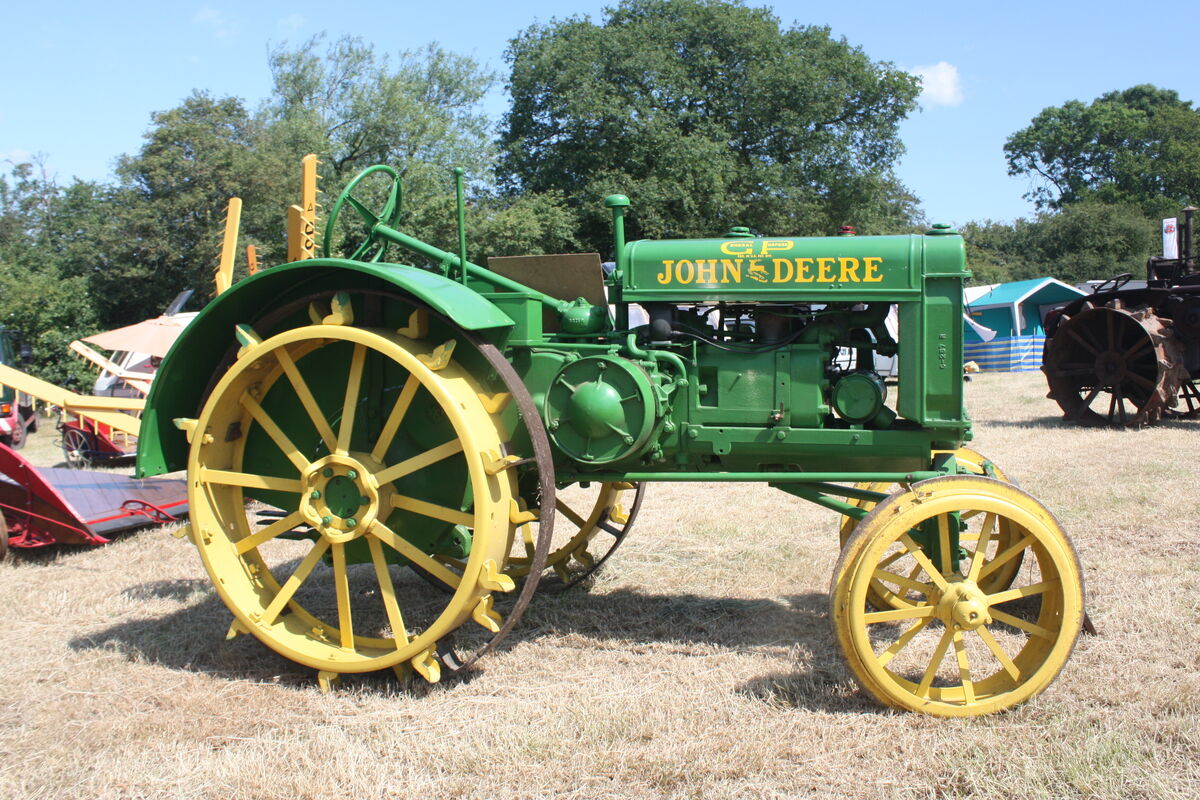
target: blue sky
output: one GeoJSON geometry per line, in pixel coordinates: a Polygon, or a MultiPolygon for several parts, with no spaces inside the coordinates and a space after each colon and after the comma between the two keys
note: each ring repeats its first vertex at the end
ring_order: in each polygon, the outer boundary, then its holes
{"type": "MultiPolygon", "coordinates": [[[[8,2],[2,16],[5,36],[0,51],[0,162],[43,154],[49,171],[63,183],[73,178],[107,180],[116,157],[138,150],[153,111],[174,107],[194,89],[241,97],[255,107],[270,91],[266,55],[272,44],[301,42],[317,32],[360,35],[385,53],[416,48],[430,41],[473,57],[503,76],[503,55],[508,39],[531,23],[581,13],[598,20],[608,0],[536,0],[520,3],[470,2],[270,2],[266,0],[85,3],[63,0],[51,5],[8,2]]],[[[919,197],[930,221],[1009,220],[1031,214],[1028,180],[1006,176],[1003,141],[1045,107],[1147,82],[1177,90],[1183,98],[1200,103],[1200,72],[1193,63],[1196,25],[1178,6],[1107,2],[1015,2],[924,5],[898,2],[787,2],[771,5],[784,24],[824,25],[872,57],[927,76],[922,108],[900,130],[908,152],[897,168],[902,181],[919,197]]],[[[486,109],[497,120],[506,106],[501,79],[486,109]]]]}

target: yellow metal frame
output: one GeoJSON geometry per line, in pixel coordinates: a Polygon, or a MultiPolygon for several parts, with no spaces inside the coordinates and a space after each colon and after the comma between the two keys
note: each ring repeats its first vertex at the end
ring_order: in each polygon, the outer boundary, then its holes
{"type": "Polygon", "coordinates": [[[103,371],[111,373],[130,386],[145,395],[149,393],[150,387],[154,378],[154,374],[125,370],[114,362],[79,340],[75,340],[68,345],[71,350],[103,371]]]}
{"type": "Polygon", "coordinates": [[[288,206],[287,213],[288,262],[292,262],[314,258],[316,254],[316,229],[318,218],[317,210],[318,206],[317,199],[319,175],[317,173],[318,160],[315,154],[308,154],[302,159],[301,182],[301,201],[299,205],[288,206]]]}
{"type": "Polygon", "coordinates": [[[143,398],[102,397],[77,394],[22,372],[6,365],[0,365],[0,383],[62,409],[63,411],[125,433],[131,436],[137,436],[140,429],[140,419],[130,414],[142,412],[146,403],[143,398]]]}
{"type": "Polygon", "coordinates": [[[228,203],[222,248],[215,276],[216,294],[218,295],[225,291],[232,285],[232,281],[237,244],[240,228],[240,220],[242,208],[242,200],[237,197],[231,197],[228,203]]]}

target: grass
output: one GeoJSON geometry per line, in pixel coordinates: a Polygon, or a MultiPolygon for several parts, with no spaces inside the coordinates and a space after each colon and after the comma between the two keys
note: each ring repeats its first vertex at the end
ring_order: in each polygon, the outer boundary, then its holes
{"type": "MultiPolygon", "coordinates": [[[[310,671],[277,656],[250,637],[224,639],[231,616],[213,593],[193,547],[157,529],[123,537],[108,547],[21,554],[0,566],[0,589],[9,619],[0,700],[0,797],[355,798],[675,798],[887,797],[1080,798],[1200,797],[1200,560],[1196,422],[1173,422],[1138,432],[1064,427],[1037,374],[977,376],[968,386],[968,403],[977,424],[973,446],[988,455],[1053,510],[1075,541],[1086,574],[1089,608],[1101,636],[1082,638],[1069,665],[1047,693],[1013,712],[971,720],[939,720],[881,710],[859,690],[842,664],[829,627],[827,588],[838,545],[835,515],[763,486],[652,485],[634,531],[590,591],[538,598],[507,643],[465,681],[406,687],[389,676],[348,677],[340,691],[322,696],[310,671]]],[[[43,463],[60,462],[50,425],[24,451],[43,463]]]]}

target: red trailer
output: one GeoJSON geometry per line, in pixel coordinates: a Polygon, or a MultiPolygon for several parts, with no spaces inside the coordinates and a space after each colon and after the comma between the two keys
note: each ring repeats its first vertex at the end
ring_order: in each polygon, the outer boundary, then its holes
{"type": "Polygon", "coordinates": [[[137,479],[122,474],[76,469],[36,467],[5,445],[0,443],[0,507],[3,523],[0,527],[0,558],[4,557],[10,548],[33,548],[56,544],[100,545],[108,543],[113,534],[143,526],[166,523],[187,518],[186,482],[181,478],[164,477],[137,479]]]}

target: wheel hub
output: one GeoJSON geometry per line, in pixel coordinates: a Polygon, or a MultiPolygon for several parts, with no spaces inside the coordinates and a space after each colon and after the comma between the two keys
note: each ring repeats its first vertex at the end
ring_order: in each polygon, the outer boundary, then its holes
{"type": "Polygon", "coordinates": [[[951,584],[938,602],[938,617],[949,627],[959,630],[974,630],[980,627],[991,624],[992,620],[988,610],[989,606],[986,595],[973,580],[961,580],[951,584]]]}
{"type": "Polygon", "coordinates": [[[380,489],[373,476],[383,465],[373,465],[370,459],[362,454],[342,455],[334,454],[313,462],[303,475],[304,491],[299,509],[306,521],[324,538],[333,543],[344,543],[360,537],[378,517],[381,504],[380,489]]]}
{"type": "Polygon", "coordinates": [[[1105,385],[1113,385],[1122,381],[1126,375],[1127,369],[1125,359],[1121,353],[1113,350],[1101,352],[1095,362],[1095,372],[1100,382],[1105,385]]]}

